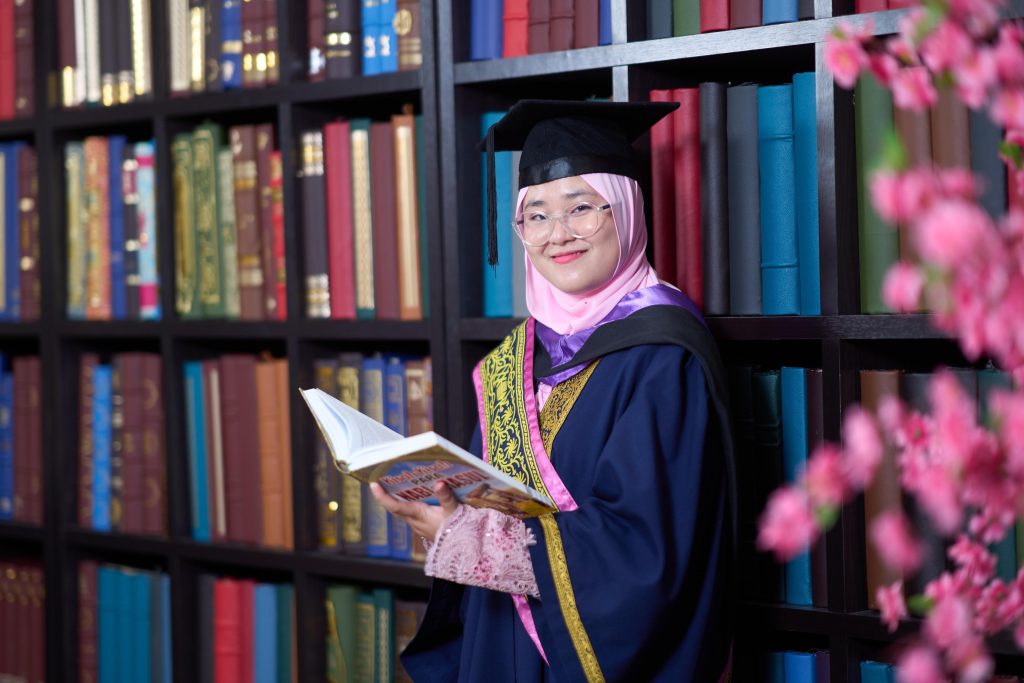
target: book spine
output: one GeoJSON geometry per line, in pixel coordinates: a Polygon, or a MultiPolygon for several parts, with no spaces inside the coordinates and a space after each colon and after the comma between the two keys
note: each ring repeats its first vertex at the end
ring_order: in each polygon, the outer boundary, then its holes
{"type": "Polygon", "coordinates": [[[125,145],[121,161],[121,185],[122,189],[124,253],[123,260],[125,291],[125,318],[137,321],[140,317],[139,288],[140,283],[139,268],[139,225],[138,164],[135,158],[133,145],[125,145]]]}
{"type": "Polygon", "coordinates": [[[193,165],[194,224],[198,269],[198,291],[200,311],[203,317],[223,317],[225,313],[222,274],[222,238],[218,222],[217,192],[218,186],[216,173],[221,143],[220,127],[213,124],[203,124],[192,133],[193,165]]]}
{"type": "Polygon", "coordinates": [[[122,391],[122,375],[121,360],[122,354],[118,354],[113,357],[111,364],[112,377],[111,410],[110,414],[111,428],[110,487],[110,530],[117,531],[123,531],[124,510],[123,511],[124,487],[123,410],[124,399],[122,391]]]}
{"type": "Polygon", "coordinates": [[[672,113],[673,123],[676,256],[676,268],[675,281],[686,295],[699,307],[703,307],[703,279],[701,225],[701,187],[700,92],[698,88],[681,88],[673,90],[672,99],[680,103],[679,109],[672,113]]]}
{"type": "Polygon", "coordinates": [[[178,314],[185,319],[197,318],[200,314],[197,232],[195,228],[195,209],[193,151],[193,143],[190,135],[185,132],[176,136],[172,144],[173,163],[174,213],[174,224],[176,255],[175,261],[176,307],[178,314]]]}
{"type": "Polygon", "coordinates": [[[108,190],[107,201],[109,216],[109,239],[110,297],[110,315],[113,319],[122,320],[127,317],[125,269],[125,247],[124,198],[122,190],[123,156],[127,143],[125,137],[115,135],[108,138],[108,190]]]}
{"type": "MultiPolygon", "coordinates": [[[[341,498],[341,473],[334,467],[332,455],[324,438],[317,438],[314,465],[314,481],[317,500],[319,546],[325,548],[342,548],[339,531],[341,513],[345,513],[341,498]]],[[[337,391],[337,360],[322,359],[314,361],[314,378],[315,386],[328,394],[335,395],[337,391]]]]}
{"type": "MultiPolygon", "coordinates": [[[[15,473],[15,467],[12,430],[13,426],[13,376],[9,371],[0,374],[0,519],[9,520],[14,519],[15,473]]],[[[91,522],[91,497],[88,502],[90,506],[89,513],[91,522]]],[[[89,523],[82,525],[87,527],[89,523]]]]}
{"type": "MultiPolygon", "coordinates": [[[[673,146],[674,134],[673,130],[674,116],[665,116],[651,128],[651,209],[653,253],[655,269],[662,278],[674,279],[676,271],[674,184],[674,150],[673,146]]],[[[652,102],[672,102],[672,91],[668,89],[650,90],[649,97],[652,102]]]]}
{"type": "Polygon", "coordinates": [[[529,7],[528,14],[528,53],[534,55],[551,51],[550,42],[551,0],[528,0],[529,7]]]}
{"type": "Polygon", "coordinates": [[[126,352],[118,355],[116,360],[121,390],[121,446],[123,490],[122,495],[122,530],[126,533],[145,533],[144,507],[148,492],[145,474],[145,457],[143,452],[144,424],[143,402],[144,398],[144,358],[140,352],[126,352]]]}
{"type": "Polygon", "coordinates": [[[362,75],[367,76],[381,74],[381,60],[380,56],[378,11],[380,0],[361,0],[362,10],[360,17],[360,32],[362,39],[362,75]]]}
{"type": "Polygon", "coordinates": [[[116,85],[115,102],[119,104],[127,103],[133,100],[135,96],[133,64],[131,2],[121,2],[115,6],[115,27],[116,33],[115,58],[115,79],[116,85]]]}
{"type": "Polygon", "coordinates": [[[111,527],[111,418],[112,392],[112,371],[109,365],[104,364],[95,366],[93,377],[93,412],[92,416],[93,426],[93,469],[92,492],[93,502],[91,529],[98,531],[109,531],[111,527]]]}
{"type": "Polygon", "coordinates": [[[205,91],[210,92],[218,92],[224,89],[223,76],[221,72],[222,59],[223,11],[223,0],[208,0],[205,9],[205,19],[203,35],[204,51],[204,69],[205,91]]]}
{"type": "Polygon", "coordinates": [[[139,400],[142,408],[141,439],[140,443],[144,492],[142,514],[142,532],[155,535],[166,534],[167,528],[165,500],[167,500],[164,413],[161,355],[149,353],[141,354],[141,394],[139,400]]]}
{"type": "MultiPolygon", "coordinates": [[[[346,554],[353,555],[366,555],[365,515],[363,497],[370,495],[363,485],[353,477],[345,476],[339,478],[341,504],[340,531],[339,536],[342,540],[346,554]]],[[[355,409],[360,410],[362,356],[357,353],[345,353],[340,356],[337,371],[337,388],[338,398],[347,405],[355,409]]]]}
{"type": "Polygon", "coordinates": [[[256,364],[255,371],[259,450],[258,461],[260,472],[263,530],[262,540],[264,544],[277,547],[284,547],[283,510],[283,483],[279,477],[281,466],[279,461],[283,454],[278,449],[280,442],[279,431],[281,427],[277,415],[275,370],[271,360],[262,360],[256,364]]]}
{"type": "Polygon", "coordinates": [[[192,538],[197,541],[210,541],[211,536],[210,526],[208,468],[207,462],[205,405],[203,369],[201,361],[189,361],[184,364],[184,382],[186,413],[186,427],[189,463],[189,485],[192,538]]]}
{"type": "Polygon", "coordinates": [[[259,208],[259,222],[261,237],[260,262],[263,275],[263,315],[265,319],[279,319],[280,308],[277,296],[276,261],[274,250],[273,197],[270,184],[272,174],[271,163],[274,141],[274,131],[273,124],[259,124],[256,128],[256,170],[258,186],[259,208]]]}
{"type": "Polygon", "coordinates": [[[265,79],[266,85],[276,85],[279,80],[280,69],[279,64],[277,0],[263,0],[264,4],[264,49],[266,74],[265,79]]]}
{"type": "Polygon", "coordinates": [[[379,73],[392,73],[398,71],[398,42],[394,24],[397,8],[397,0],[378,0],[378,4],[376,20],[376,30],[378,37],[378,54],[380,62],[379,73]]]}
{"type": "MultiPolygon", "coordinates": [[[[35,73],[33,17],[34,0],[14,0],[14,45],[13,66],[15,74],[14,81],[14,108],[13,115],[18,118],[32,117],[35,111],[35,90],[34,83],[35,73]]],[[[64,23],[62,18],[59,22],[64,23]]]]}
{"type": "Polygon", "coordinates": [[[729,29],[752,27],[760,25],[761,21],[761,4],[760,0],[729,0],[730,4],[729,11],[730,22],[729,29]]]}
{"type": "Polygon", "coordinates": [[[264,280],[261,258],[262,249],[258,210],[259,197],[256,158],[256,138],[254,125],[231,127],[230,136],[234,165],[233,171],[234,181],[235,220],[237,240],[240,317],[244,320],[260,320],[264,318],[263,292],[264,280]]]}
{"type": "Polygon", "coordinates": [[[189,76],[190,90],[194,93],[203,92],[206,88],[206,77],[207,65],[206,54],[207,8],[206,0],[189,0],[189,76]]]}
{"type": "Polygon", "coordinates": [[[221,148],[216,156],[217,172],[216,178],[217,186],[217,207],[221,246],[221,262],[224,308],[224,316],[230,319],[238,319],[240,314],[237,233],[235,224],[234,175],[232,151],[228,148],[221,148]]]}
{"type": "Polygon", "coordinates": [[[151,75],[152,71],[151,16],[151,10],[150,3],[143,0],[131,0],[130,12],[131,34],[131,64],[134,92],[135,97],[149,97],[152,93],[151,75]]]}
{"type": "Polygon", "coordinates": [[[170,82],[169,86],[171,95],[176,96],[185,94],[190,91],[190,78],[189,61],[191,52],[190,47],[189,24],[189,7],[188,0],[167,0],[168,20],[168,29],[170,82]]]}
{"type": "Polygon", "coordinates": [[[95,561],[83,560],[78,565],[78,673],[80,683],[99,683],[98,661],[99,623],[98,605],[99,601],[98,567],[95,561]]]}
{"type": "Polygon", "coordinates": [[[931,111],[932,151],[935,164],[942,168],[970,168],[971,161],[968,107],[959,100],[954,89],[950,87],[938,88],[938,99],[931,111]]]}
{"type": "Polygon", "coordinates": [[[84,145],[79,142],[70,142],[65,147],[65,195],[67,258],[67,316],[71,319],[84,319],[86,310],[86,265],[87,259],[85,233],[86,233],[84,188],[85,182],[85,164],[84,145]]]}
{"type": "Polygon", "coordinates": [[[287,359],[275,359],[270,362],[274,369],[274,389],[279,423],[277,448],[279,471],[274,475],[281,483],[281,502],[280,509],[283,538],[282,545],[288,549],[295,549],[294,536],[291,447],[291,420],[289,406],[289,401],[293,391],[289,376],[287,359]]]}
{"type": "Polygon", "coordinates": [[[697,35],[700,31],[700,12],[701,8],[699,0],[695,1],[689,0],[673,0],[673,35],[678,36],[697,35]]]}
{"type": "MultiPolygon", "coordinates": [[[[798,481],[800,474],[806,469],[808,456],[807,445],[807,390],[806,373],[803,368],[783,367],[781,371],[781,397],[783,445],[783,472],[786,483],[792,484],[798,481]]],[[[808,606],[812,605],[812,595],[810,555],[806,550],[785,564],[786,591],[786,602],[790,604],[808,606]]]]}
{"type": "Polygon", "coordinates": [[[301,180],[303,197],[306,286],[306,315],[310,318],[327,318],[331,317],[330,284],[328,270],[328,237],[325,224],[326,199],[323,156],[324,150],[323,132],[309,131],[302,134],[302,161],[301,180]]]}
{"type": "Polygon", "coordinates": [[[353,216],[353,249],[355,269],[355,293],[356,315],[357,319],[372,319],[376,316],[375,305],[374,251],[375,247],[373,236],[374,219],[371,186],[370,140],[370,122],[366,119],[357,119],[350,122],[351,136],[353,216]]]}
{"type": "Polygon", "coordinates": [[[241,13],[242,37],[242,87],[248,88],[255,87],[262,87],[265,82],[265,63],[266,57],[263,44],[263,18],[264,0],[242,0],[241,13]]]}
{"type": "MultiPolygon", "coordinates": [[[[511,290],[513,278],[511,270],[511,259],[502,257],[499,249],[499,263],[492,267],[485,264],[483,271],[483,315],[487,317],[511,317],[513,297],[511,290]]],[[[498,152],[494,155],[497,225],[511,225],[514,211],[511,199],[512,170],[511,165],[511,152],[498,152]]],[[[483,196],[481,220],[483,239],[483,250],[482,257],[486,263],[487,244],[486,231],[488,213],[486,183],[486,154],[481,154],[482,182],[483,196]]],[[[481,134],[486,136],[488,129],[504,116],[504,112],[487,112],[481,116],[481,134]]]]}
{"type": "Polygon", "coordinates": [[[794,121],[794,139],[795,199],[798,254],[798,267],[800,314],[807,316],[821,315],[818,197],[817,121],[815,95],[815,72],[794,74],[792,86],[794,121]]]}
{"type": "Polygon", "coordinates": [[[549,47],[551,51],[559,51],[572,49],[574,41],[573,35],[575,19],[574,15],[575,9],[574,0],[551,0],[549,34],[549,47]]]}
{"type": "Polygon", "coordinates": [[[138,221],[138,267],[139,283],[138,290],[140,319],[145,320],[155,320],[161,318],[161,310],[159,296],[159,281],[157,265],[157,248],[158,238],[156,220],[155,175],[155,153],[153,140],[135,143],[135,157],[137,164],[137,173],[136,180],[138,195],[137,213],[138,221]]]}
{"type": "Polygon", "coordinates": [[[221,63],[220,72],[224,90],[237,89],[242,86],[243,68],[243,39],[242,16],[242,0],[214,0],[222,2],[221,29],[221,63]]]}
{"type": "Polygon", "coordinates": [[[1001,129],[982,111],[970,110],[969,115],[969,125],[971,161],[971,171],[982,179],[981,188],[980,204],[993,219],[997,219],[1005,213],[1007,206],[1007,180],[1004,164],[998,156],[998,149],[1002,139],[1001,129]]]}
{"type": "Polygon", "coordinates": [[[18,149],[19,191],[19,210],[20,280],[19,285],[21,301],[20,319],[24,321],[34,321],[39,319],[41,307],[40,276],[40,257],[38,197],[38,169],[36,151],[31,147],[26,145],[18,149]]]}
{"type": "Polygon", "coordinates": [[[360,18],[360,3],[342,0],[324,0],[324,22],[323,26],[325,50],[321,59],[325,59],[326,77],[330,79],[352,78],[361,73],[360,64],[360,56],[363,46],[360,18]]]}
{"type": "Polygon", "coordinates": [[[763,0],[762,24],[766,25],[778,23],[793,22],[798,20],[797,0],[763,0]]]}
{"type": "Polygon", "coordinates": [[[487,0],[470,0],[471,23],[469,60],[477,60],[500,59],[503,53],[503,39],[502,8],[501,4],[487,0]]]}
{"type": "Polygon", "coordinates": [[[247,466],[248,454],[259,454],[259,442],[258,433],[247,425],[246,416],[257,414],[255,376],[255,357],[243,354],[226,354],[220,358],[221,376],[223,381],[220,407],[223,424],[224,480],[225,484],[224,493],[227,511],[227,536],[229,540],[260,545],[262,541],[262,519],[261,482],[259,468],[247,466]]]}
{"type": "Polygon", "coordinates": [[[21,271],[20,258],[21,254],[19,197],[21,190],[19,158],[26,145],[20,141],[8,145],[4,154],[4,193],[5,199],[3,211],[4,229],[4,260],[5,316],[7,320],[16,321],[20,319],[21,310],[21,271]]]}
{"type": "Polygon", "coordinates": [[[700,85],[699,100],[699,121],[701,144],[701,183],[700,188],[701,206],[702,282],[702,296],[705,315],[729,315],[729,266],[726,117],[725,113],[726,85],[719,83],[706,83],[700,85]]]}
{"type": "Polygon", "coordinates": [[[597,46],[599,39],[599,13],[598,0],[576,0],[574,11],[574,30],[573,49],[579,49],[597,46]]]}
{"type": "Polygon", "coordinates": [[[529,55],[528,39],[529,13],[529,0],[506,0],[503,9],[503,58],[509,58],[529,55]]]}
{"type": "Polygon", "coordinates": [[[307,79],[311,82],[322,81],[326,76],[326,62],[327,44],[326,17],[329,5],[337,13],[337,0],[307,0],[307,32],[308,58],[307,79]]]}
{"type": "MultiPolygon", "coordinates": [[[[361,368],[359,381],[360,389],[360,411],[383,424],[385,417],[384,382],[384,360],[379,357],[372,357],[364,360],[361,368]]],[[[363,501],[363,526],[367,555],[371,557],[390,557],[389,541],[390,535],[388,514],[376,500],[364,490],[363,501]]]]}
{"type": "Polygon", "coordinates": [[[700,32],[707,32],[723,30],[729,29],[729,0],[700,0],[700,32]]]}
{"type": "Polygon", "coordinates": [[[394,22],[394,29],[397,42],[397,58],[398,70],[404,71],[417,69],[421,67],[423,62],[423,52],[421,28],[420,5],[419,0],[398,0],[398,6],[394,22]]]}
{"type": "Polygon", "coordinates": [[[394,185],[396,214],[399,318],[403,320],[419,320],[423,318],[421,290],[419,227],[418,222],[415,124],[411,113],[392,117],[394,164],[394,185]]]}
{"type": "Polygon", "coordinates": [[[271,219],[273,231],[273,270],[277,308],[276,319],[282,321],[288,318],[287,299],[287,284],[284,207],[283,194],[283,170],[281,152],[277,150],[270,153],[270,179],[269,183],[271,195],[271,219]]]}
{"type": "Polygon", "coordinates": [[[353,248],[352,160],[350,143],[351,133],[348,122],[337,121],[326,124],[323,131],[325,162],[324,174],[328,259],[328,277],[331,317],[337,319],[352,319],[356,318],[353,248]]]}
{"type": "Polygon", "coordinates": [[[430,276],[429,223],[428,219],[426,182],[427,174],[426,166],[427,152],[427,147],[422,115],[418,115],[414,117],[415,123],[416,162],[418,226],[419,225],[420,290],[422,306],[422,317],[425,319],[430,317],[430,276]]]}
{"type": "Polygon", "coordinates": [[[75,107],[78,103],[78,95],[76,85],[76,74],[81,65],[77,61],[75,26],[76,20],[81,18],[76,16],[76,0],[59,0],[57,7],[57,16],[58,56],[60,71],[61,93],[61,105],[66,108],[75,107]]]}
{"type": "Polygon", "coordinates": [[[216,580],[213,589],[213,679],[218,683],[225,682],[230,683],[243,681],[242,675],[243,665],[242,581],[231,579],[216,580]]]}

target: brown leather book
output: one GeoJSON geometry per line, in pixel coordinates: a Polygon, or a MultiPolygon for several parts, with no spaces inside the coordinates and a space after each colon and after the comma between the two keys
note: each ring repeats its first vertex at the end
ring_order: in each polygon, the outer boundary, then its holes
{"type": "Polygon", "coordinates": [[[223,426],[223,442],[225,481],[225,500],[228,541],[261,545],[263,537],[263,529],[260,467],[253,461],[260,452],[258,431],[252,428],[252,416],[257,414],[256,357],[246,354],[226,354],[219,359],[222,376],[221,415],[223,426]]]}
{"type": "Polygon", "coordinates": [[[423,308],[420,266],[422,245],[420,245],[419,206],[417,191],[415,121],[411,111],[391,117],[394,137],[394,169],[399,303],[399,317],[403,320],[419,320],[423,318],[423,308]]]}
{"type": "Polygon", "coordinates": [[[302,194],[305,284],[305,315],[310,318],[329,318],[331,314],[328,243],[323,150],[324,152],[323,133],[317,129],[301,133],[301,157],[302,161],[300,182],[302,194]]]}
{"type": "Polygon", "coordinates": [[[274,359],[269,362],[273,366],[275,387],[277,412],[279,423],[278,435],[279,471],[276,475],[281,483],[281,511],[284,536],[283,546],[288,549],[294,549],[294,532],[292,482],[291,427],[289,400],[294,393],[289,379],[287,359],[274,359]]]}
{"type": "Polygon", "coordinates": [[[419,0],[399,0],[394,26],[398,43],[398,67],[400,71],[416,69],[421,68],[423,59],[422,48],[420,5],[419,0]]]}
{"type": "MultiPolygon", "coordinates": [[[[888,510],[899,510],[901,506],[900,476],[894,453],[887,449],[874,480],[864,491],[864,514],[867,599],[869,608],[877,609],[876,591],[880,587],[887,586],[901,578],[901,574],[885,565],[871,540],[871,524],[876,517],[888,510]]],[[[861,386],[861,405],[869,411],[877,411],[883,397],[888,395],[899,396],[899,370],[862,370],[860,374],[861,386]]]]}
{"type": "Polygon", "coordinates": [[[142,408],[142,423],[141,442],[144,490],[143,503],[143,533],[157,535],[167,535],[166,499],[166,465],[162,384],[162,358],[159,354],[142,353],[142,388],[140,400],[142,408]]]}
{"type": "Polygon", "coordinates": [[[530,54],[536,54],[550,51],[550,34],[551,0],[529,0],[528,49],[530,54]]]}
{"type": "Polygon", "coordinates": [[[372,214],[373,218],[373,246],[376,318],[381,319],[398,319],[400,315],[398,280],[398,269],[394,155],[392,126],[390,122],[373,122],[370,133],[372,214]]]}
{"type": "MultiPolygon", "coordinates": [[[[824,429],[823,376],[821,369],[806,369],[806,382],[808,454],[813,454],[814,450],[825,441],[824,429]]],[[[810,553],[812,581],[812,604],[816,607],[828,607],[828,587],[826,542],[824,536],[812,546],[810,553]]]]}
{"type": "Polygon", "coordinates": [[[931,112],[931,151],[936,165],[943,168],[950,168],[954,167],[971,168],[969,124],[969,116],[967,106],[960,101],[952,88],[938,88],[938,99],[931,112]]]}
{"type": "Polygon", "coordinates": [[[550,0],[549,49],[553,51],[569,50],[573,48],[574,42],[575,14],[574,0],[550,0]]]}
{"type": "Polygon", "coordinates": [[[58,0],[57,11],[58,53],[59,57],[61,104],[65,108],[75,106],[79,101],[76,89],[76,75],[78,68],[76,57],[75,24],[74,0],[58,0]]]}
{"type": "Polygon", "coordinates": [[[100,360],[97,353],[85,353],[80,356],[79,365],[79,420],[78,523],[81,528],[91,528],[93,500],[92,493],[93,471],[93,374],[100,360]]]}
{"type": "Polygon", "coordinates": [[[124,475],[123,440],[123,397],[121,385],[122,371],[116,355],[111,364],[111,377],[112,385],[110,418],[111,422],[110,486],[110,530],[115,531],[122,531],[123,517],[124,475]]]}
{"type": "Polygon", "coordinates": [[[575,0],[574,17],[573,48],[577,49],[597,46],[599,42],[599,0],[575,0]]]}
{"type": "Polygon", "coordinates": [[[266,85],[276,85],[279,80],[278,22],[277,7],[277,0],[264,0],[264,27],[263,32],[266,73],[265,80],[266,85]]]}
{"type": "Polygon", "coordinates": [[[39,239],[39,216],[37,202],[38,188],[37,156],[33,146],[20,147],[18,154],[19,176],[19,225],[20,247],[20,287],[21,299],[20,318],[24,321],[34,321],[40,318],[39,239]]]}
{"type": "Polygon", "coordinates": [[[14,7],[15,69],[15,117],[20,118],[29,117],[34,114],[35,106],[34,84],[35,72],[34,38],[33,23],[33,10],[34,0],[15,0],[14,7]]]}
{"type": "Polygon", "coordinates": [[[415,435],[433,430],[430,418],[430,397],[427,391],[428,380],[426,374],[426,363],[422,360],[408,360],[405,365],[408,435],[415,435]]]}
{"type": "Polygon", "coordinates": [[[223,422],[221,418],[221,401],[223,378],[219,361],[215,359],[203,361],[203,386],[205,413],[208,494],[211,540],[215,542],[228,540],[227,513],[225,498],[225,463],[223,445],[223,422]]]}
{"type": "Polygon", "coordinates": [[[261,239],[260,261],[263,274],[263,319],[278,320],[277,284],[276,277],[276,261],[274,252],[273,193],[271,185],[271,155],[274,145],[274,125],[267,123],[256,126],[256,164],[259,199],[259,220],[261,239]]]}
{"type": "Polygon", "coordinates": [[[98,683],[98,567],[96,561],[84,560],[78,564],[78,666],[80,683],[98,683]]]}
{"type": "Polygon", "coordinates": [[[265,26],[264,10],[266,4],[265,0],[242,0],[241,18],[243,39],[242,52],[242,84],[244,88],[262,87],[266,81],[266,58],[263,33],[265,26]]]}
{"type": "Polygon", "coordinates": [[[143,503],[146,494],[142,445],[144,417],[143,412],[143,382],[144,360],[142,352],[126,352],[117,354],[114,361],[120,385],[121,436],[120,440],[122,465],[121,530],[126,533],[144,533],[143,503]]]}
{"type": "Polygon", "coordinates": [[[729,0],[729,28],[731,29],[757,26],[761,25],[762,15],[762,4],[760,0],[729,0]]]}
{"type": "Polygon", "coordinates": [[[257,362],[255,369],[258,438],[259,442],[258,463],[260,474],[263,530],[262,541],[266,546],[285,547],[283,508],[283,483],[279,476],[281,469],[280,459],[285,455],[280,450],[280,433],[281,427],[277,402],[276,375],[272,360],[267,359],[257,362]]]}
{"type": "Polygon", "coordinates": [[[262,232],[260,227],[259,196],[256,156],[256,129],[253,124],[231,127],[229,134],[234,166],[234,189],[240,309],[240,319],[245,320],[260,320],[264,318],[264,273],[262,265],[262,232]]]}
{"type": "Polygon", "coordinates": [[[336,3],[338,0],[307,0],[307,32],[308,58],[307,79],[311,82],[322,81],[326,76],[326,46],[325,13],[326,5],[336,3]]]}

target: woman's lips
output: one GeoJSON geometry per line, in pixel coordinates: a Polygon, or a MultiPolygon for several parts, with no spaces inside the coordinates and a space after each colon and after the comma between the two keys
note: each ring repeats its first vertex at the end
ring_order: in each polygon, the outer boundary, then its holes
{"type": "Polygon", "coordinates": [[[578,251],[568,252],[551,257],[554,262],[558,264],[564,264],[572,262],[583,255],[586,252],[582,250],[578,251]]]}

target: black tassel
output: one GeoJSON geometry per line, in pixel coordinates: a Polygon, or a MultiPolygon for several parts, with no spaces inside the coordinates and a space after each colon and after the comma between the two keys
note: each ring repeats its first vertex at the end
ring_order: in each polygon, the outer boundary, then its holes
{"type": "Polygon", "coordinates": [[[495,266],[498,262],[498,245],[496,225],[497,216],[496,207],[496,185],[494,139],[494,131],[493,126],[488,130],[486,142],[487,166],[487,195],[488,209],[487,213],[488,247],[488,265],[495,266]]]}

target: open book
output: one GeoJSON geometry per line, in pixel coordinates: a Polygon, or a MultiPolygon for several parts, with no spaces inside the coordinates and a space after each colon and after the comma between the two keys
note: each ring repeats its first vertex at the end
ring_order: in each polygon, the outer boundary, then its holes
{"type": "Polygon", "coordinates": [[[300,391],[314,417],[339,469],[367,483],[379,482],[390,495],[402,500],[438,504],[432,490],[436,481],[444,481],[460,501],[478,507],[489,507],[520,518],[537,516],[557,509],[548,497],[496,469],[484,461],[433,432],[404,437],[323,391],[313,388],[300,391]]]}

